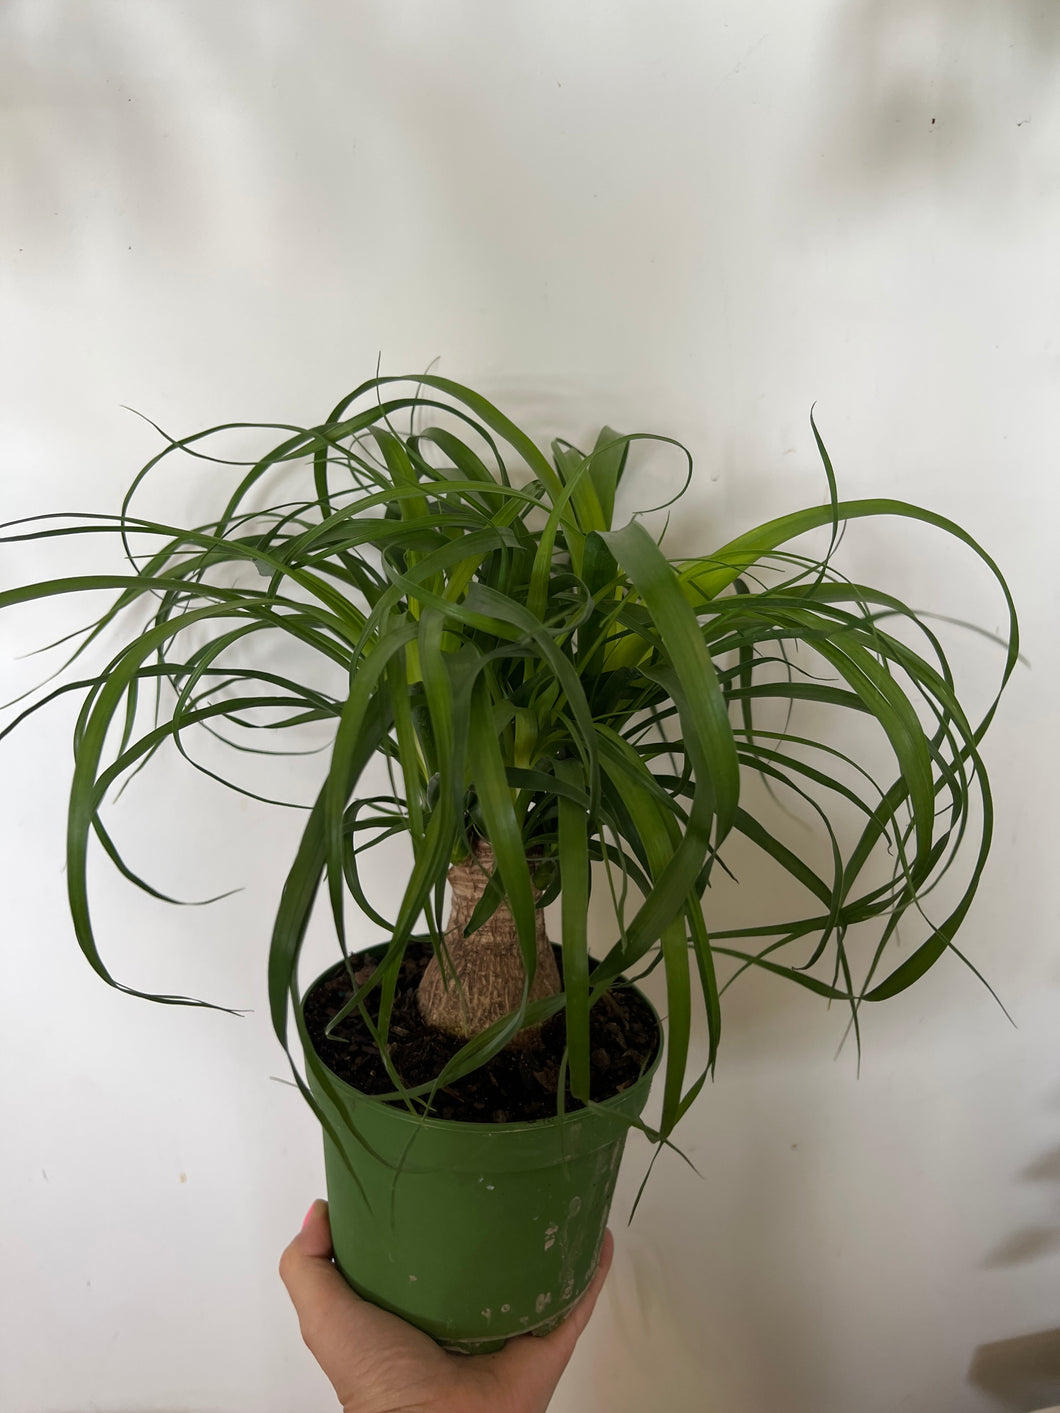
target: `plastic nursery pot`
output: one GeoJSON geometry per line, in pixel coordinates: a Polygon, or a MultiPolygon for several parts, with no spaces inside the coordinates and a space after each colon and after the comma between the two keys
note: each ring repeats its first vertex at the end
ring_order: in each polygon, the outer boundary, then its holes
{"type": "Polygon", "coordinates": [[[628,1129],[622,1120],[641,1116],[660,1056],[661,1044],[649,1069],[625,1091],[596,1108],[536,1121],[490,1124],[423,1118],[360,1092],[334,1074],[315,1053],[300,1009],[298,1017],[310,1088],[327,1117],[357,1179],[346,1166],[334,1140],[324,1133],[325,1166],[335,1260],[350,1285],[365,1298],[403,1317],[449,1348],[481,1354],[500,1348],[508,1337],[530,1332],[545,1333],[558,1324],[585,1291],[596,1268],[628,1129]]]}

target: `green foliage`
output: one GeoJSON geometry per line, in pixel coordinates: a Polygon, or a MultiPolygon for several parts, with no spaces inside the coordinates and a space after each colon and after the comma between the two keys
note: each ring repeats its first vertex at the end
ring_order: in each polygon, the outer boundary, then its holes
{"type": "MultiPolygon", "coordinates": [[[[893,996],[913,983],[949,949],[974,897],[991,841],[991,796],[978,747],[998,699],[975,726],[965,716],[941,644],[926,623],[896,598],[844,579],[831,564],[843,522],[867,516],[920,521],[964,542],[993,572],[1010,611],[1002,689],[1018,657],[1017,623],[1009,592],[993,561],[953,522],[891,499],[840,502],[823,443],[828,501],[761,526],[706,555],[670,561],[638,520],[612,528],[615,500],[634,438],[604,428],[589,454],[557,440],[552,459],[481,395],[441,377],[369,380],[317,427],[297,429],[246,471],[217,521],[187,530],[135,517],[131,500],[147,474],[174,452],[204,457],[233,423],[170,444],[138,475],[118,517],[45,517],[4,527],[3,542],[94,533],[122,538],[129,572],[62,578],[0,593],[0,609],[51,596],[110,589],[119,595],[76,648],[72,662],[118,621],[125,646],[95,676],[63,684],[13,720],[3,734],[58,694],[80,692],[67,842],[68,897],[78,942],[98,974],[122,990],[103,964],[90,916],[86,860],[92,835],[133,883],[162,897],[126,867],[100,816],[107,795],[169,744],[186,754],[189,727],[208,729],[237,747],[330,721],[332,750],[279,902],[268,962],[272,1022],[286,1050],[300,948],[314,904],[323,889],[345,955],[348,897],[392,938],[382,963],[351,1004],[380,988],[379,1044],[385,1050],[397,971],[410,939],[441,938],[445,872],[478,832],[492,841],[498,872],[483,909],[506,894],[518,927],[527,976],[522,1006],[457,1053],[437,1082],[447,1083],[488,1060],[520,1027],[566,1006],[573,1093],[588,1096],[588,1009],[621,975],[662,962],[667,989],[668,1043],[659,1138],[665,1141],[715,1063],[722,1022],[716,960],[764,969],[848,1007],[856,1031],[861,1003],[893,996]],[[711,934],[704,894],[732,836],[743,836],[789,875],[809,899],[804,915],[711,934]],[[831,869],[822,874],[753,815],[739,788],[748,771],[817,814],[830,845],[831,869]],[[534,886],[561,900],[567,995],[527,1004],[534,963],[534,886]],[[365,853],[399,831],[410,836],[414,863],[393,917],[382,917],[362,886],[365,853]],[[866,738],[888,743],[893,773],[881,782],[833,747],[837,717],[868,717],[866,738]],[[591,889],[606,882],[616,903],[618,935],[602,963],[589,959],[585,918],[591,889]],[[343,678],[338,693],[275,667],[277,635],[343,678]],[[947,916],[929,920],[926,898],[962,850],[971,874],[947,916]],[[709,1038],[707,1069],[688,1083],[694,1005],[702,1004],[709,1038]],[[928,935],[891,970],[885,966],[899,921],[911,917],[928,935]],[[279,506],[258,508],[266,476],[280,474],[305,488],[279,506]],[[832,530],[823,561],[781,548],[809,530],[832,530]],[[879,929],[857,981],[849,936],[865,924],[879,929]],[[381,754],[391,772],[389,793],[367,794],[364,771],[381,754]],[[791,710],[783,730],[764,729],[760,713],[779,700],[791,710]],[[861,821],[851,841],[835,810],[861,821]],[[793,729],[800,706],[817,738],[793,729]],[[892,864],[883,883],[870,877],[882,856],[892,864]]],[[[153,1001],[202,1005],[186,997],[149,995],[153,1001]]]]}

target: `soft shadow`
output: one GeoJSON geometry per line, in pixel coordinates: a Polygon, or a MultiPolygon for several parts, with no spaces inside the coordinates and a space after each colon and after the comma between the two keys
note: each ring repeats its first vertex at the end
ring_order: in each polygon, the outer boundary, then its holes
{"type": "Polygon", "coordinates": [[[1052,101],[1060,49],[1060,7],[1031,0],[1008,0],[1002,7],[989,0],[853,0],[836,8],[834,26],[822,51],[821,103],[815,122],[815,140],[806,147],[815,154],[811,184],[826,185],[831,201],[875,207],[897,194],[932,186],[972,186],[997,200],[997,182],[1005,183],[1010,165],[1002,140],[1019,128],[1032,131],[1040,100],[1052,101]]]}
{"type": "Polygon", "coordinates": [[[1060,1400],[1060,1329],[1052,1329],[980,1345],[975,1351],[968,1372],[968,1382],[994,1398],[999,1407],[1028,1413],[1054,1405],[1060,1400]]]}
{"type": "Polygon", "coordinates": [[[983,1262],[984,1267],[989,1269],[1016,1265],[1050,1255],[1060,1249],[1060,1229],[1043,1225],[1029,1225],[1013,1233],[994,1248],[983,1262]]]}
{"type": "MultiPolygon", "coordinates": [[[[981,1264],[987,1269],[1012,1266],[1051,1255],[1060,1250],[1060,1219],[1049,1223],[1030,1224],[1010,1234],[988,1253],[981,1264]]],[[[1036,1159],[1018,1174],[1021,1181],[1060,1183],[1060,1146],[1036,1159]]]]}
{"type": "Polygon", "coordinates": [[[1032,1162],[1021,1174],[1022,1179],[1030,1180],[1060,1182],[1060,1146],[1032,1162]]]}

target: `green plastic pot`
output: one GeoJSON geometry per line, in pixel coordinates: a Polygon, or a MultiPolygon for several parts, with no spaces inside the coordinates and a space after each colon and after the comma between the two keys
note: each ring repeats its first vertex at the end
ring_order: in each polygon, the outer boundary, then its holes
{"type": "Polygon", "coordinates": [[[420,1117],[360,1092],[334,1074],[313,1049],[300,1009],[298,1019],[310,1089],[328,1118],[343,1152],[325,1130],[324,1147],[328,1199],[336,1265],[361,1296],[413,1323],[448,1348],[479,1354],[501,1348],[507,1338],[529,1332],[543,1334],[558,1324],[588,1287],[598,1260],[629,1125],[643,1112],[662,1047],[638,1082],[598,1107],[544,1120],[500,1124],[468,1123],[420,1117]]]}

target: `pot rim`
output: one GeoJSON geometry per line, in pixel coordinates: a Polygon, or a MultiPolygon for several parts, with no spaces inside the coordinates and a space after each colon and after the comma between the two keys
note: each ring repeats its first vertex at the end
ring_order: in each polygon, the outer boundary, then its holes
{"type": "MultiPolygon", "coordinates": [[[[483,1135],[490,1132],[511,1133],[558,1129],[587,1120],[611,1117],[620,1119],[623,1102],[649,1085],[663,1057],[665,1037],[660,1017],[650,998],[636,985],[625,982],[649,1008],[656,1026],[658,1041],[654,1057],[646,1069],[625,1089],[595,1104],[537,1120],[520,1120],[504,1123],[455,1120],[414,1113],[376,1095],[371,1095],[359,1090],[334,1072],[313,1046],[304,1017],[305,1000],[317,984],[342,964],[341,960],[322,971],[306,989],[297,1006],[298,1019],[308,1064],[310,1059],[326,1071],[329,1083],[340,1087],[340,1092],[356,1102],[384,1109],[397,1121],[419,1129],[425,1128],[453,1133],[461,1131],[483,1135]]],[[[386,943],[361,949],[363,955],[386,950],[386,943]]]]}

